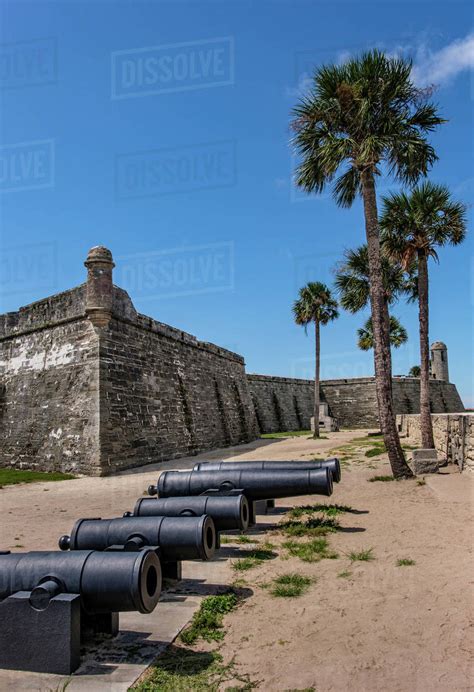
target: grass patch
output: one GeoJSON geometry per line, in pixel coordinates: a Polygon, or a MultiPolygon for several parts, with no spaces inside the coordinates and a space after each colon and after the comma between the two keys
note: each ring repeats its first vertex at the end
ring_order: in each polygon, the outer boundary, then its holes
{"type": "Polygon", "coordinates": [[[296,431],[292,431],[278,432],[262,434],[260,439],[279,439],[283,438],[305,436],[312,435],[311,430],[300,430],[296,431]]]}
{"type": "Polygon", "coordinates": [[[386,445],[382,444],[381,445],[377,445],[370,448],[365,452],[365,457],[372,458],[383,454],[387,451],[385,446],[386,445]]]}
{"type": "Polygon", "coordinates": [[[390,475],[377,475],[368,479],[368,482],[388,482],[397,480],[392,476],[390,475]]]}
{"type": "Polygon", "coordinates": [[[226,536],[221,535],[220,540],[221,544],[254,544],[259,543],[258,539],[250,537],[246,535],[226,536]]]}
{"type": "Polygon", "coordinates": [[[352,572],[348,570],[344,570],[337,574],[338,579],[339,578],[349,578],[351,575],[352,577],[352,572]]]}
{"type": "Polygon", "coordinates": [[[235,542],[239,544],[247,544],[258,543],[258,539],[252,538],[246,535],[240,535],[236,538],[235,542]]]}
{"type": "MultiPolygon", "coordinates": [[[[224,666],[222,656],[215,652],[198,652],[179,647],[172,647],[162,655],[158,657],[146,674],[142,681],[130,688],[134,692],[196,692],[218,692],[226,682],[236,681],[242,685],[232,689],[250,690],[256,686],[247,675],[239,675],[236,670],[234,660],[224,666]]],[[[232,688],[226,687],[227,691],[232,688]]]]}
{"type": "Polygon", "coordinates": [[[397,566],[412,566],[416,564],[415,561],[409,558],[402,558],[397,560],[397,566]]]}
{"type": "Polygon", "coordinates": [[[368,549],[357,552],[353,550],[348,556],[351,562],[360,561],[366,562],[374,560],[375,556],[373,554],[373,548],[368,549]]]}
{"type": "Polygon", "coordinates": [[[293,520],[288,521],[281,524],[277,527],[277,530],[290,537],[317,536],[323,536],[329,533],[337,531],[339,527],[339,523],[335,518],[317,517],[311,517],[305,521],[293,520]]]}
{"type": "Polygon", "coordinates": [[[312,581],[310,578],[294,573],[283,575],[273,580],[273,584],[270,592],[272,596],[285,598],[292,597],[298,597],[307,591],[312,581]]]}
{"type": "Polygon", "coordinates": [[[185,644],[192,645],[200,638],[209,641],[217,641],[222,640],[224,636],[223,627],[223,616],[234,609],[238,603],[238,599],[235,593],[229,591],[229,593],[205,597],[201,603],[199,610],[194,614],[190,625],[181,632],[180,638],[185,644]]]}
{"type": "Polygon", "coordinates": [[[25,483],[68,480],[76,478],[71,474],[67,474],[59,472],[41,472],[24,470],[10,469],[3,468],[5,469],[0,469],[0,488],[4,486],[25,483]]]}
{"type": "Polygon", "coordinates": [[[252,550],[246,551],[245,556],[233,562],[232,565],[233,569],[237,571],[246,571],[259,565],[264,561],[276,557],[276,553],[272,552],[273,545],[269,543],[265,543],[262,547],[252,550]]]}
{"type": "Polygon", "coordinates": [[[418,486],[422,486],[426,485],[426,481],[423,477],[423,479],[417,479],[416,484],[418,486]]]}
{"type": "Polygon", "coordinates": [[[220,543],[223,544],[230,544],[235,542],[235,538],[228,536],[222,535],[221,533],[220,538],[220,543]]]}
{"type": "Polygon", "coordinates": [[[304,542],[300,542],[292,540],[283,543],[283,547],[288,551],[291,556],[296,557],[306,562],[318,562],[323,559],[337,559],[339,555],[330,549],[327,539],[323,538],[319,538],[304,542]]]}
{"type": "Polygon", "coordinates": [[[337,516],[344,513],[353,511],[352,507],[343,505],[333,504],[329,505],[323,504],[314,504],[312,505],[306,505],[292,508],[288,514],[289,518],[296,519],[306,514],[323,513],[330,517],[337,516]]]}

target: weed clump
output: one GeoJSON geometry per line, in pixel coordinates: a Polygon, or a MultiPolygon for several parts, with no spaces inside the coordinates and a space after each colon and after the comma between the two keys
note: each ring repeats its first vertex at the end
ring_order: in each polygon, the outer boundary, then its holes
{"type": "Polygon", "coordinates": [[[304,542],[292,540],[284,542],[283,547],[288,551],[291,556],[296,557],[306,562],[318,562],[323,559],[336,559],[339,557],[337,553],[333,552],[330,548],[327,539],[323,538],[319,538],[304,542]]]}
{"type": "Polygon", "coordinates": [[[294,508],[290,510],[289,515],[290,518],[295,519],[299,518],[304,515],[308,514],[321,513],[325,514],[329,517],[334,517],[344,513],[353,511],[352,507],[343,505],[333,504],[328,505],[324,504],[315,504],[313,505],[306,505],[294,508]]]}
{"type": "Polygon", "coordinates": [[[235,593],[229,591],[229,593],[206,597],[201,603],[199,610],[195,613],[189,626],[181,632],[180,638],[185,644],[192,645],[200,638],[209,641],[218,641],[224,638],[223,625],[223,616],[234,609],[238,603],[238,599],[235,593]]]}
{"type": "Polygon", "coordinates": [[[415,561],[409,558],[402,558],[397,560],[397,566],[412,566],[416,564],[415,561]]]}
{"type": "Polygon", "coordinates": [[[375,559],[373,552],[373,547],[368,549],[362,550],[358,552],[354,551],[350,552],[348,556],[351,562],[360,561],[371,561],[375,559]]]}
{"type": "Polygon", "coordinates": [[[299,597],[308,589],[312,581],[310,578],[295,573],[283,575],[273,580],[273,584],[270,592],[273,597],[282,597],[286,598],[291,597],[299,597]]]}
{"type": "Polygon", "coordinates": [[[263,547],[246,551],[244,557],[234,561],[232,564],[233,569],[237,571],[245,571],[253,568],[259,565],[264,561],[276,557],[276,553],[272,551],[273,545],[270,543],[266,543],[261,546],[263,547]]]}
{"type": "Polygon", "coordinates": [[[305,521],[291,520],[279,525],[278,530],[290,537],[317,536],[323,536],[328,533],[337,531],[339,527],[339,523],[335,518],[317,517],[311,517],[305,521]]]}
{"type": "Polygon", "coordinates": [[[344,570],[337,574],[338,579],[339,578],[348,578],[353,575],[351,574],[353,573],[348,570],[344,570]]]}

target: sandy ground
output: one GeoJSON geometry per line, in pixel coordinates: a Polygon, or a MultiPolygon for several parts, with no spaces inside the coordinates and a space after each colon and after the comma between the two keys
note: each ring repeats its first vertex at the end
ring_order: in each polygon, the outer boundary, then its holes
{"type": "MultiPolygon", "coordinates": [[[[383,691],[474,690],[472,618],[473,612],[473,582],[472,529],[474,477],[445,471],[419,486],[416,481],[368,483],[371,476],[390,472],[384,456],[370,459],[352,451],[343,468],[343,479],[328,502],[349,505],[356,511],[338,516],[343,530],[329,536],[330,547],[339,554],[339,559],[308,563],[289,557],[273,525],[284,517],[280,510],[291,503],[277,500],[276,514],[261,518],[255,540],[272,540],[278,557],[244,573],[235,573],[253,593],[225,620],[227,634],[219,649],[226,662],[234,658],[240,674],[248,674],[261,690],[283,691],[310,688],[319,691],[383,691]],[[308,592],[299,598],[275,599],[265,587],[274,577],[291,572],[307,575],[314,580],[308,592]],[[373,547],[373,562],[350,562],[347,553],[373,547]],[[417,563],[411,567],[397,567],[398,558],[410,558],[417,563]],[[339,577],[340,572],[351,572],[350,576],[339,577]]],[[[0,492],[1,525],[0,542],[1,548],[53,549],[60,533],[69,533],[74,519],[83,516],[113,516],[133,507],[134,501],[157,476],[157,470],[150,467],[112,478],[85,478],[65,482],[3,488],[0,492]]],[[[258,442],[231,450],[218,450],[205,458],[263,459],[302,459],[320,455],[362,433],[333,433],[328,440],[317,442],[303,438],[258,442]]],[[[165,464],[166,468],[188,468],[205,456],[165,464]]],[[[290,505],[300,505],[316,501],[312,498],[297,498],[290,505]]],[[[208,645],[198,645],[196,649],[207,650],[208,645]]]]}
{"type": "MultiPolygon", "coordinates": [[[[318,691],[383,691],[474,690],[473,635],[473,477],[452,472],[429,478],[426,485],[418,485],[416,481],[367,483],[374,474],[389,473],[388,463],[372,459],[366,463],[353,463],[347,468],[330,501],[351,506],[358,513],[347,513],[339,516],[343,530],[329,536],[330,545],[340,555],[339,559],[307,564],[296,558],[284,559],[286,551],[277,549],[280,557],[244,574],[255,594],[227,619],[229,631],[221,651],[227,660],[235,655],[239,671],[260,682],[258,690],[287,690],[313,688],[318,691]],[[274,599],[263,586],[276,576],[289,572],[302,574],[316,580],[308,593],[297,599],[274,599]],[[375,560],[369,562],[351,562],[346,554],[372,547],[375,560]],[[395,564],[399,558],[409,558],[416,561],[415,566],[400,567],[395,564]],[[350,577],[337,577],[343,571],[352,572],[350,577]]],[[[301,498],[290,504],[304,504],[309,500],[301,498]]],[[[289,503],[277,500],[277,508],[289,503]]]]}

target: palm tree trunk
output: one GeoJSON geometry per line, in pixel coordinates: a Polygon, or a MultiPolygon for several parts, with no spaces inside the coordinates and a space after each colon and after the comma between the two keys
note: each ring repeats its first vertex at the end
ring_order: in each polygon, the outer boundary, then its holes
{"type": "Polygon", "coordinates": [[[397,429],[391,393],[392,386],[391,379],[392,375],[389,365],[389,343],[385,335],[386,329],[384,317],[384,310],[385,298],[382,277],[380,243],[376,194],[373,172],[369,169],[361,171],[361,180],[369,263],[370,285],[370,297],[374,339],[375,380],[379,412],[380,424],[394,477],[398,478],[409,477],[413,475],[405,460],[397,429]]]}
{"type": "Polygon", "coordinates": [[[386,342],[385,354],[387,358],[386,366],[390,373],[390,389],[392,400],[393,402],[392,391],[392,359],[391,354],[390,331],[390,316],[388,306],[388,302],[385,297],[384,302],[384,335],[386,342]]]}
{"type": "Polygon", "coordinates": [[[313,437],[318,439],[320,435],[319,424],[319,415],[320,393],[320,325],[319,320],[315,320],[315,374],[314,397],[314,410],[313,414],[314,418],[314,432],[313,437]]]}
{"type": "Polygon", "coordinates": [[[419,325],[420,347],[420,421],[422,444],[422,448],[435,448],[430,406],[429,339],[429,318],[428,271],[427,258],[425,254],[422,250],[418,250],[418,283],[419,305],[419,325]]]}

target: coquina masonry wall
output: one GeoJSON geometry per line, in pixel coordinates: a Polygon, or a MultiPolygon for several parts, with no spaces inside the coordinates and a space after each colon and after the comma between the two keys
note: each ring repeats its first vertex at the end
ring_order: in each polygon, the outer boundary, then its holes
{"type": "Polygon", "coordinates": [[[314,382],[301,379],[277,377],[253,374],[248,374],[247,382],[254,408],[259,430],[264,433],[293,430],[310,430],[310,418],[313,414],[314,396],[314,382]]]}
{"type": "MultiPolygon", "coordinates": [[[[254,404],[260,429],[264,433],[286,430],[309,429],[309,419],[313,415],[314,381],[249,374],[247,380],[254,404]]],[[[374,377],[349,379],[327,380],[321,382],[321,401],[327,401],[330,415],[336,418],[340,427],[353,428],[375,427],[378,425],[376,391],[374,377]]],[[[397,413],[415,413],[419,411],[419,378],[394,378],[393,383],[394,406],[397,413]]],[[[433,412],[449,412],[464,411],[464,407],[454,384],[433,379],[430,384],[431,399],[433,412]]]]}
{"type": "Polygon", "coordinates": [[[112,255],[104,248],[95,248],[90,254],[89,278],[87,284],[0,317],[0,466],[68,471],[91,474],[109,474],[126,468],[249,441],[258,436],[254,411],[246,383],[244,361],[242,357],[137,313],[128,295],[111,283],[112,255]]]}
{"type": "Polygon", "coordinates": [[[115,288],[116,296],[113,318],[101,336],[100,344],[101,454],[103,471],[109,473],[123,468],[163,460],[250,441],[258,435],[252,404],[246,384],[244,360],[238,355],[208,343],[200,342],[193,336],[136,313],[126,293],[115,288]]]}
{"type": "Polygon", "coordinates": [[[93,474],[100,473],[99,338],[92,324],[84,316],[84,301],[85,287],[82,286],[49,299],[35,303],[17,312],[0,316],[0,465],[47,470],[80,471],[93,474]]]}
{"type": "MultiPolygon", "coordinates": [[[[458,464],[462,470],[474,472],[474,413],[450,413],[448,414],[437,414],[432,416],[433,428],[436,449],[440,454],[441,459],[445,459],[449,462],[458,464]]],[[[400,431],[412,445],[421,445],[421,438],[420,415],[406,415],[397,416],[397,422],[400,431]]]]}

